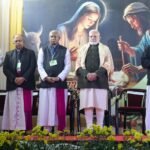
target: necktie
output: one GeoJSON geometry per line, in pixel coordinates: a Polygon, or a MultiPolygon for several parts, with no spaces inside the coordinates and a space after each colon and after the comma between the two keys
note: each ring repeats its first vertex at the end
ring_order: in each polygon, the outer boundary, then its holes
{"type": "Polygon", "coordinates": [[[55,47],[53,45],[51,48],[51,53],[53,57],[55,53],[55,47]]]}

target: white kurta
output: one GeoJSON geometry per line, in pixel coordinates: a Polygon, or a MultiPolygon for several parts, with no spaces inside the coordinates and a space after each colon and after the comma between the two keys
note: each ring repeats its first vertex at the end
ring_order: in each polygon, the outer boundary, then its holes
{"type": "Polygon", "coordinates": [[[146,130],[150,130],[150,87],[148,84],[147,89],[146,93],[147,91],[146,95],[147,93],[146,98],[146,119],[145,117],[146,130]]]}
{"type": "Polygon", "coordinates": [[[86,108],[96,108],[104,110],[106,110],[108,105],[107,104],[108,100],[107,102],[108,98],[108,93],[106,89],[96,89],[90,88],[92,89],[81,89],[80,92],[80,110],[86,108]]]}
{"type": "Polygon", "coordinates": [[[23,90],[22,88],[18,88],[15,90],[7,92],[7,94],[5,100],[4,110],[3,114],[2,125],[2,130],[13,130],[17,129],[24,130],[26,129],[26,124],[25,120],[24,107],[23,90]]]}
{"type": "MultiPolygon", "coordinates": [[[[36,124],[43,126],[54,126],[58,124],[56,109],[56,89],[54,88],[50,88],[44,89],[40,88],[39,99],[39,104],[38,119],[38,123],[36,124]]],[[[64,64],[65,62],[65,66],[61,73],[58,76],[63,82],[66,78],[70,70],[71,66],[70,53],[68,49],[65,56],[64,64]]],[[[44,56],[42,48],[40,51],[39,50],[37,65],[38,63],[38,69],[41,79],[44,80],[44,78],[48,76],[43,66],[44,56]]],[[[67,97],[67,90],[65,90],[65,103],[66,105],[67,97]]]]}

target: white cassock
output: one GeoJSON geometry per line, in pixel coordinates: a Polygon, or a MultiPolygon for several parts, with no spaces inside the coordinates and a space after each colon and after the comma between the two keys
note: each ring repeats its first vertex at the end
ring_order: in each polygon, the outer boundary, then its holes
{"type": "MultiPolygon", "coordinates": [[[[40,88],[39,98],[39,102],[38,119],[37,124],[41,126],[54,126],[58,125],[58,121],[56,109],[56,92],[56,88],[40,88]]],[[[69,72],[71,67],[70,54],[69,50],[67,50],[66,53],[64,62],[65,64],[65,66],[61,73],[58,76],[63,82],[67,76],[69,72]]],[[[44,56],[42,48],[40,51],[39,50],[37,65],[38,63],[38,69],[41,79],[44,80],[44,78],[48,76],[43,66],[44,56]]],[[[65,89],[65,94],[64,92],[65,98],[65,106],[67,106],[67,89],[65,89]]]]}
{"type": "Polygon", "coordinates": [[[15,90],[7,92],[7,94],[5,100],[4,110],[3,114],[2,125],[2,130],[13,130],[17,129],[24,130],[26,129],[26,124],[25,120],[24,105],[23,90],[22,88],[18,88],[15,90]]]}

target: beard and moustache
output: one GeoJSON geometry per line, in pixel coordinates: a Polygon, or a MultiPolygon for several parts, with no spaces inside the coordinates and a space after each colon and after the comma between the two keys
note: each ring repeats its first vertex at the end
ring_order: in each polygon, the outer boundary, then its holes
{"type": "Polygon", "coordinates": [[[140,37],[143,36],[143,32],[142,28],[139,28],[137,31],[137,33],[140,37]]]}
{"type": "Polygon", "coordinates": [[[96,45],[100,42],[89,42],[90,45],[96,45]]]}
{"type": "Polygon", "coordinates": [[[97,40],[93,41],[89,41],[89,44],[92,45],[97,45],[100,41],[99,37],[97,40]]]}

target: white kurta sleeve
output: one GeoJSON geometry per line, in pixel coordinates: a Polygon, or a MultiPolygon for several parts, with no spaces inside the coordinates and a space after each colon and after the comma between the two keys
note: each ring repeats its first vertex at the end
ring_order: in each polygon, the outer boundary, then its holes
{"type": "Polygon", "coordinates": [[[58,76],[63,82],[65,79],[69,73],[71,69],[71,64],[70,51],[68,50],[66,51],[65,60],[64,61],[65,65],[64,69],[62,71],[58,76]]]}
{"type": "Polygon", "coordinates": [[[37,65],[38,67],[38,71],[42,80],[44,80],[44,78],[48,76],[43,66],[43,60],[44,60],[43,56],[44,58],[43,49],[40,49],[38,55],[37,65]]]}

